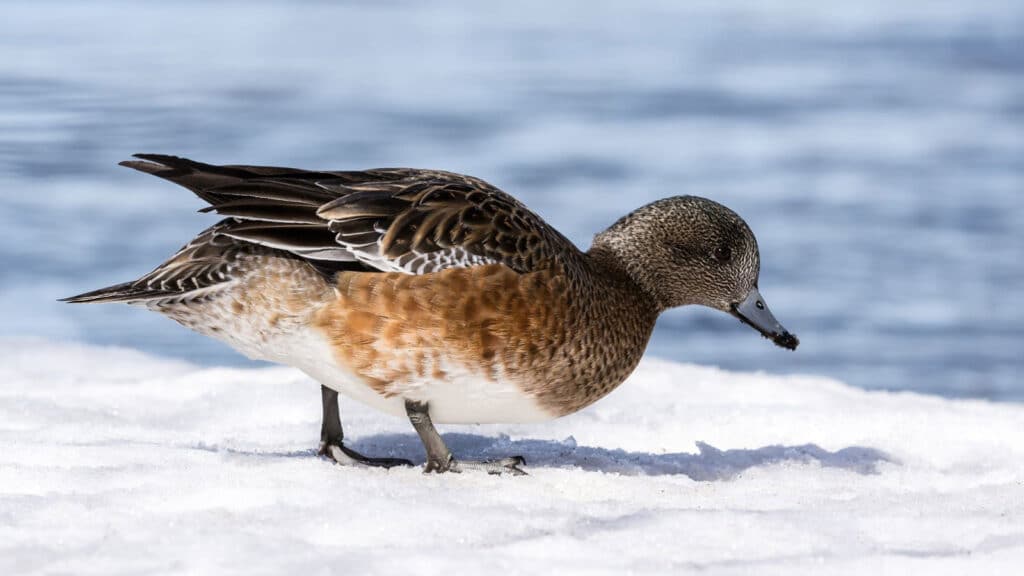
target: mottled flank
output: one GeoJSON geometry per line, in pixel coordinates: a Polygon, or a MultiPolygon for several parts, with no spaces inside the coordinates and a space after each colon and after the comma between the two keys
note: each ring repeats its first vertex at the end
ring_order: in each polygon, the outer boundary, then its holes
{"type": "Polygon", "coordinates": [[[599,399],[620,383],[637,364],[654,323],[655,311],[610,282],[602,287],[620,299],[593,298],[597,294],[554,269],[520,275],[504,265],[494,264],[466,269],[451,269],[427,275],[344,273],[338,279],[339,297],[316,314],[315,325],[327,333],[340,363],[349,367],[381,394],[415,398],[422,382],[448,379],[450,371],[471,372],[492,381],[512,381],[555,416],[571,413],[599,399]]]}

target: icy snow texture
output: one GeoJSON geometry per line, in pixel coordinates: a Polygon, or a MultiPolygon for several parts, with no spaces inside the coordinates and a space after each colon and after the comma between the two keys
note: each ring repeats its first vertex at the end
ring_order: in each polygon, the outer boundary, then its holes
{"type": "MultiPolygon", "coordinates": [[[[386,471],[340,468],[313,455],[319,429],[318,385],[291,368],[210,369],[122,350],[9,339],[0,357],[0,573],[149,574],[157,573],[258,574],[462,574],[488,567],[503,573],[874,573],[1010,573],[1024,564],[1024,407],[859,390],[825,378],[741,374],[648,359],[618,391],[582,413],[543,425],[444,427],[450,447],[464,457],[524,454],[531,476],[518,478],[474,474],[425,476],[417,468],[386,471]]],[[[422,449],[408,424],[345,400],[342,417],[354,447],[371,454],[404,456],[422,462],[422,449]]]]}

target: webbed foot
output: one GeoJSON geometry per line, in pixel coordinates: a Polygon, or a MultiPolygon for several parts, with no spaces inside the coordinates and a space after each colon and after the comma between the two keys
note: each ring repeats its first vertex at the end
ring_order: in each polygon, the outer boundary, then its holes
{"type": "Polygon", "coordinates": [[[453,460],[450,470],[454,472],[461,472],[465,470],[472,470],[483,471],[489,474],[496,475],[507,474],[515,476],[523,476],[529,474],[520,467],[526,464],[525,458],[521,456],[515,456],[494,460],[453,460]]]}
{"type": "Polygon", "coordinates": [[[411,467],[415,465],[407,459],[384,457],[369,457],[361,454],[351,449],[340,443],[321,443],[318,454],[332,460],[338,464],[349,466],[355,466],[378,467],[388,469],[394,467],[404,466],[411,467]]]}

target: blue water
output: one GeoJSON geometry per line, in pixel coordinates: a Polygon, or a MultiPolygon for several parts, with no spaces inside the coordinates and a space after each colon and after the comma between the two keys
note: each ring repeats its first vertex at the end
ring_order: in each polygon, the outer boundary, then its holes
{"type": "Polygon", "coordinates": [[[328,169],[352,169],[394,165],[438,168],[479,175],[519,197],[582,246],[620,215],[648,201],[682,192],[709,196],[737,210],[756,232],[762,251],[761,289],[778,318],[803,340],[797,353],[782,351],[722,313],[688,307],[664,315],[649,350],[658,356],[734,369],[832,375],[856,386],[1024,401],[1024,66],[1024,2],[576,2],[477,2],[4,3],[0,27],[0,318],[0,334],[125,345],[208,364],[243,364],[247,360],[154,314],[124,306],[75,307],[56,303],[56,298],[139,276],[213,221],[187,191],[114,165],[134,152],[174,153],[216,163],[260,163],[328,169]]]}

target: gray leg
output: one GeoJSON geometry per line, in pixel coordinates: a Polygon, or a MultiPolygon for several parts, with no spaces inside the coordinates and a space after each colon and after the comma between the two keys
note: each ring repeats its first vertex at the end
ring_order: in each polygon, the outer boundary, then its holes
{"type": "Polygon", "coordinates": [[[323,413],[320,447],[318,453],[344,465],[358,465],[389,468],[395,466],[413,466],[412,462],[404,459],[392,458],[375,458],[367,457],[345,446],[343,442],[344,436],[339,414],[337,392],[321,385],[323,413]]]}
{"type": "Polygon", "coordinates": [[[338,404],[337,399],[338,393],[332,389],[322,385],[321,387],[322,397],[322,406],[323,410],[320,449],[320,453],[323,454],[326,446],[332,444],[341,445],[343,441],[344,435],[340,419],[338,404]]]}
{"type": "Polygon", "coordinates": [[[523,475],[527,474],[519,467],[525,464],[525,458],[517,456],[491,461],[456,461],[432,423],[427,404],[406,400],[405,405],[407,414],[413,426],[420,437],[427,454],[427,459],[424,469],[424,473],[435,472],[461,472],[465,470],[481,470],[491,474],[498,474],[509,473],[515,475],[523,475]]]}

